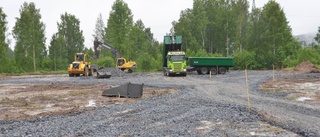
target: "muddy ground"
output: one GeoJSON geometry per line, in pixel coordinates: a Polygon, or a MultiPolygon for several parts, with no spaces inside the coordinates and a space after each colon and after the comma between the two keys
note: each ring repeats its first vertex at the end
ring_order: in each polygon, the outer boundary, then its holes
{"type": "MultiPolygon", "coordinates": [[[[177,90],[171,89],[160,89],[144,88],[144,92],[142,98],[132,98],[114,97],[110,97],[102,96],[102,92],[105,90],[116,87],[108,84],[91,84],[93,85],[85,84],[81,85],[77,84],[0,84],[0,120],[22,119],[50,115],[64,114],[77,111],[81,112],[91,107],[96,107],[108,105],[130,103],[148,98],[154,96],[158,96],[164,94],[175,92],[177,90]]],[[[2,77],[2,79],[7,79],[16,78],[18,77],[2,77]]],[[[36,77],[34,76],[26,76],[21,77],[36,77]]]]}
{"type": "Polygon", "coordinates": [[[248,85],[246,81],[245,72],[236,70],[224,75],[216,75],[211,77],[207,75],[198,75],[194,73],[188,73],[187,77],[166,77],[159,73],[134,73],[108,79],[97,79],[93,77],[70,77],[66,74],[60,75],[6,76],[0,78],[0,136],[282,136],[286,137],[299,136],[320,136],[320,104],[319,93],[320,75],[313,73],[289,73],[281,71],[248,71],[248,85]],[[125,98],[101,96],[102,91],[129,82],[145,84],[142,98],[125,98]],[[248,103],[248,91],[250,98],[250,103],[248,103]]]}

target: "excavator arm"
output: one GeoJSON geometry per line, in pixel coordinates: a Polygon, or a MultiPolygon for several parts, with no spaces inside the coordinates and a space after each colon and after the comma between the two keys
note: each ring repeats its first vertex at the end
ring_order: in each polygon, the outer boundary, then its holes
{"type": "Polygon", "coordinates": [[[121,58],[121,56],[119,52],[113,47],[109,44],[105,42],[101,43],[103,42],[100,42],[100,45],[110,50],[116,57],[117,58],[121,58]]]}
{"type": "Polygon", "coordinates": [[[112,46],[109,44],[105,42],[98,42],[99,44],[99,46],[101,46],[110,50],[116,57],[116,67],[122,70],[128,69],[128,72],[130,73],[133,71],[130,69],[134,68],[137,68],[137,66],[136,62],[132,61],[128,61],[127,63],[127,60],[123,57],[121,57],[120,53],[112,46]]]}

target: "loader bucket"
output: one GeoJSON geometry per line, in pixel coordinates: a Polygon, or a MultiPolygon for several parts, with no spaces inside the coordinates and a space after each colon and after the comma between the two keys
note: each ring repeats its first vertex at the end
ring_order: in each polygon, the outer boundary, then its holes
{"type": "Polygon", "coordinates": [[[105,96],[114,97],[118,96],[128,98],[138,98],[142,97],[143,93],[143,83],[141,84],[133,84],[129,82],[129,83],[122,85],[121,85],[117,87],[108,89],[103,91],[102,95],[105,96]]]}
{"type": "Polygon", "coordinates": [[[110,78],[111,77],[111,73],[110,72],[102,71],[97,71],[97,78],[110,78]]]}

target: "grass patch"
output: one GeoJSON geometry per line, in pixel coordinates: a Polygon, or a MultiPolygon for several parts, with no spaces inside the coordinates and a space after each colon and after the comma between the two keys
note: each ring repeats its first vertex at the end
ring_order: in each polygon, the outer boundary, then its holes
{"type": "Polygon", "coordinates": [[[16,76],[31,75],[45,75],[60,74],[67,74],[67,71],[65,70],[59,70],[57,71],[41,71],[31,72],[15,73],[1,73],[0,76],[16,76]]]}
{"type": "Polygon", "coordinates": [[[4,98],[0,100],[0,104],[9,105],[15,107],[20,107],[29,106],[31,103],[30,102],[25,99],[27,98],[14,98],[12,99],[8,98],[4,98]]]}
{"type": "Polygon", "coordinates": [[[263,92],[267,92],[271,93],[278,92],[284,92],[284,90],[282,89],[275,89],[277,88],[272,89],[268,88],[269,89],[259,89],[263,92]]]}
{"type": "Polygon", "coordinates": [[[76,91],[71,91],[70,90],[69,95],[74,96],[86,96],[84,95],[96,94],[92,91],[86,90],[80,90],[76,91]]]}

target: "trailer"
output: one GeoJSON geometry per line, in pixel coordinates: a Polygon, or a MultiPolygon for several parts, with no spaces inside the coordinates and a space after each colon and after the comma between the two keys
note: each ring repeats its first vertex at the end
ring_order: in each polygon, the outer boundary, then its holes
{"type": "Polygon", "coordinates": [[[234,66],[234,59],[230,57],[188,57],[188,64],[187,71],[197,71],[198,74],[209,74],[211,71],[211,74],[225,74],[228,70],[229,72],[229,68],[234,66]]]}

